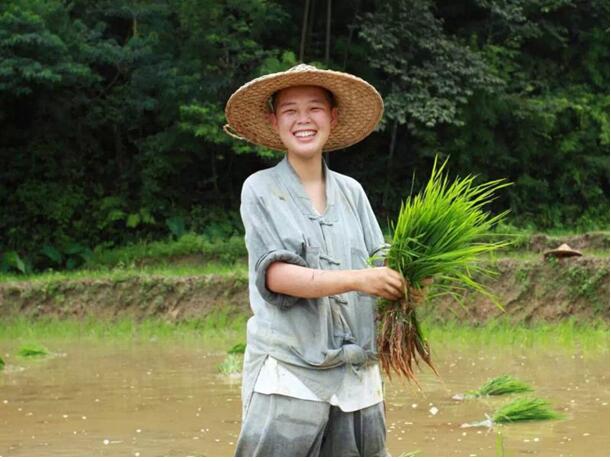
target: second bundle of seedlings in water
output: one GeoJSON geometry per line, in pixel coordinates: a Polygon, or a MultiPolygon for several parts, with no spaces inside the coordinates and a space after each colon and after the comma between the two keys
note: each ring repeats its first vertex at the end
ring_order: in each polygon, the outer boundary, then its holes
{"type": "Polygon", "coordinates": [[[510,245],[511,241],[496,241],[491,228],[502,220],[508,211],[492,217],[482,209],[494,199],[493,192],[510,184],[498,179],[475,186],[474,175],[449,183],[447,175],[442,174],[447,160],[437,170],[437,157],[435,159],[431,176],[423,192],[409,198],[402,204],[397,221],[392,225],[393,235],[386,257],[386,265],[402,274],[410,282],[402,299],[395,301],[380,300],[378,307],[378,321],[379,327],[377,348],[381,367],[389,377],[392,370],[418,384],[414,374],[414,366],[420,358],[437,374],[431,358],[430,347],[420,327],[416,313],[418,296],[413,291],[422,289],[425,280],[432,280],[437,297],[448,293],[462,305],[459,294],[471,289],[488,296],[499,309],[503,309],[497,298],[475,279],[479,274],[492,276],[498,274],[478,264],[478,257],[497,249],[510,245]]]}
{"type": "Polygon", "coordinates": [[[469,391],[462,394],[458,394],[451,397],[455,400],[462,400],[490,396],[506,395],[507,394],[529,392],[533,390],[529,385],[509,375],[503,375],[492,379],[491,379],[475,391],[469,391]]]}
{"type": "Polygon", "coordinates": [[[36,344],[26,344],[21,347],[18,352],[18,355],[22,357],[39,357],[48,356],[50,353],[46,347],[36,344]]]}

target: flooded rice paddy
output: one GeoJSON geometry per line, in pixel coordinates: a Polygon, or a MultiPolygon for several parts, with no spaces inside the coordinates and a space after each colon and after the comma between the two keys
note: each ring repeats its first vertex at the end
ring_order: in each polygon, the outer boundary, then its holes
{"type": "MultiPolygon", "coordinates": [[[[25,360],[12,356],[18,345],[0,341],[0,353],[8,365],[0,374],[0,456],[74,456],[232,456],[240,427],[240,380],[219,375],[216,369],[227,355],[198,343],[179,341],[106,342],[99,340],[56,340],[44,342],[45,347],[57,354],[50,357],[25,360]]],[[[442,375],[442,380],[425,370],[419,374],[423,391],[396,378],[385,384],[388,435],[387,446],[393,456],[412,454],[426,456],[577,456],[609,456],[609,351],[604,346],[600,351],[567,349],[498,347],[482,350],[462,346],[437,344],[435,362],[442,375]],[[563,413],[566,418],[555,421],[519,423],[488,428],[461,428],[461,424],[480,421],[512,397],[494,397],[463,401],[452,400],[453,395],[477,388],[489,379],[503,374],[510,374],[532,385],[535,390],[532,394],[549,400],[553,408],[563,413]]]]}

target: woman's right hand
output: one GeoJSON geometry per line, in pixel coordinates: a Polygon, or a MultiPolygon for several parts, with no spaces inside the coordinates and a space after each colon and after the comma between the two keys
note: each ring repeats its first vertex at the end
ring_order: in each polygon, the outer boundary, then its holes
{"type": "MultiPolygon", "coordinates": [[[[403,278],[399,272],[385,266],[381,267],[362,269],[357,271],[357,285],[355,289],[357,291],[365,292],[372,295],[382,297],[389,300],[396,300],[402,298],[406,289],[409,288],[409,281],[403,278]]],[[[421,304],[427,296],[428,289],[432,282],[432,277],[427,277],[421,281],[421,289],[412,288],[410,291],[410,299],[416,304],[421,304]]]]}
{"type": "Polygon", "coordinates": [[[406,281],[400,273],[387,267],[376,267],[374,268],[361,269],[356,271],[355,286],[355,291],[359,291],[367,293],[371,295],[382,297],[389,300],[397,300],[404,296],[404,291],[406,287],[406,281]]]}

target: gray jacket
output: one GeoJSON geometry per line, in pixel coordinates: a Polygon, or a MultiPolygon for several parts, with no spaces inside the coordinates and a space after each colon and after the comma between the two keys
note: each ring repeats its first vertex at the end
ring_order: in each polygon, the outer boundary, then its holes
{"type": "Polygon", "coordinates": [[[325,213],[321,216],[316,212],[296,173],[285,156],[276,166],[254,173],[243,183],[240,212],[246,232],[245,238],[249,259],[249,297],[253,315],[247,323],[247,349],[245,354],[243,384],[243,411],[246,411],[260,369],[266,357],[270,354],[299,377],[321,399],[328,399],[341,383],[341,377],[347,365],[358,374],[360,367],[369,365],[377,360],[375,337],[375,297],[359,292],[354,292],[314,299],[299,298],[272,292],[266,288],[266,269],[277,260],[306,267],[330,270],[359,269],[367,267],[367,257],[381,253],[387,248],[383,235],[362,186],[354,179],[330,170],[323,161],[327,206],[325,213]]]}

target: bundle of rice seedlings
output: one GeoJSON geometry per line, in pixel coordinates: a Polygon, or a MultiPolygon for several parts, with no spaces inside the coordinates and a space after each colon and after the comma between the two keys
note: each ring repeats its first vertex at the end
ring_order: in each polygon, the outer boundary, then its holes
{"type": "Polygon", "coordinates": [[[419,357],[437,374],[431,359],[430,348],[419,325],[415,308],[418,292],[423,286],[423,281],[434,277],[431,289],[436,286],[437,296],[449,294],[462,305],[459,294],[464,294],[468,287],[490,298],[498,308],[503,309],[497,298],[482,285],[474,280],[477,274],[498,275],[493,271],[482,267],[477,262],[478,256],[511,244],[511,241],[496,241],[490,229],[508,214],[509,210],[492,217],[482,208],[494,199],[492,193],[512,183],[505,183],[503,179],[490,181],[479,185],[474,184],[475,177],[471,175],[450,182],[443,172],[447,159],[438,169],[436,156],[430,178],[423,192],[402,203],[396,223],[391,224],[393,237],[386,258],[386,265],[402,274],[409,282],[403,298],[397,301],[380,300],[378,311],[379,330],[378,335],[378,352],[382,368],[389,377],[392,370],[418,384],[413,369],[419,357]]]}
{"type": "Polygon", "coordinates": [[[242,343],[238,343],[233,346],[227,351],[227,356],[221,364],[217,366],[217,370],[222,374],[228,376],[238,376],[242,370],[243,362],[242,354],[245,354],[246,344],[242,343]]]}
{"type": "Polygon", "coordinates": [[[5,367],[5,363],[3,359],[0,356],[0,370],[1,370],[5,367]]]}
{"type": "Polygon", "coordinates": [[[482,386],[477,391],[470,391],[465,393],[465,397],[476,397],[491,396],[528,392],[533,390],[529,385],[519,380],[508,375],[502,375],[502,376],[491,379],[482,386]]]}
{"type": "Polygon", "coordinates": [[[218,372],[224,375],[228,376],[237,375],[241,372],[243,363],[242,358],[237,354],[228,354],[224,361],[219,365],[217,367],[218,372]]]}
{"type": "Polygon", "coordinates": [[[486,419],[478,422],[461,424],[461,428],[487,427],[490,428],[495,424],[504,423],[511,423],[525,421],[536,421],[556,419],[561,419],[564,415],[551,409],[548,402],[539,398],[527,398],[521,397],[514,400],[498,409],[491,418],[488,414],[485,414],[486,419]]]}
{"type": "Polygon", "coordinates": [[[559,419],[563,416],[549,407],[549,402],[539,398],[517,398],[497,410],[492,417],[493,423],[509,423],[521,421],[536,420],[542,420],[559,419]]]}
{"type": "Polygon", "coordinates": [[[43,346],[34,344],[30,345],[23,345],[18,352],[18,355],[25,357],[30,357],[45,356],[49,354],[49,351],[43,346]]]}

